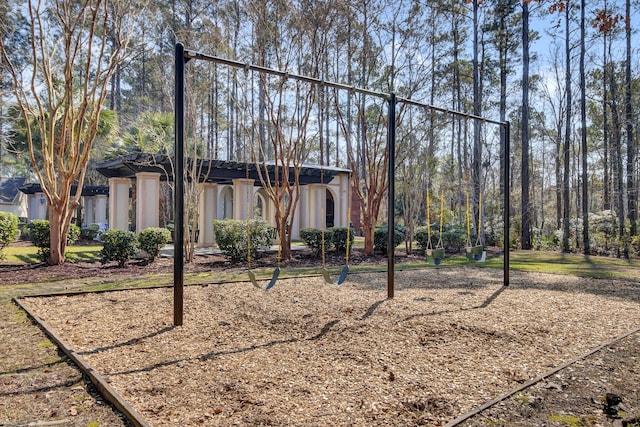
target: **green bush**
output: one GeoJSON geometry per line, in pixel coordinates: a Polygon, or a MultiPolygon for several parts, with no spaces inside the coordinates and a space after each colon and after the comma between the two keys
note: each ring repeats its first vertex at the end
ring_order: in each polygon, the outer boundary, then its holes
{"type": "MultiPolygon", "coordinates": [[[[322,238],[323,230],[314,228],[304,228],[300,230],[300,236],[306,246],[307,246],[313,250],[316,256],[320,255],[322,251],[322,238]]],[[[324,230],[325,250],[331,249],[332,245],[332,233],[331,229],[324,230]]]]}
{"type": "Polygon", "coordinates": [[[70,225],[67,236],[67,245],[72,245],[79,239],[80,235],[80,227],[74,224],[70,224],[70,225]]]}
{"type": "Polygon", "coordinates": [[[18,217],[11,213],[7,212],[0,212],[0,260],[4,259],[5,255],[3,249],[18,238],[19,234],[18,221],[18,217]]]}
{"type": "MultiPolygon", "coordinates": [[[[452,253],[458,253],[465,247],[467,239],[467,233],[465,229],[456,225],[448,225],[443,227],[442,240],[443,245],[446,251],[452,253]]],[[[471,235],[472,244],[476,242],[476,237],[471,235]]],[[[438,237],[437,233],[435,237],[437,243],[438,237]]],[[[432,234],[432,238],[434,237],[432,234]]]]}
{"type": "Polygon", "coordinates": [[[19,239],[23,241],[31,241],[31,238],[29,224],[19,224],[19,239]]]}
{"type": "Polygon", "coordinates": [[[80,233],[80,238],[84,240],[94,240],[99,236],[100,232],[100,228],[99,224],[95,223],[91,223],[87,227],[81,228],[80,233]]]}
{"type": "MultiPolygon", "coordinates": [[[[29,225],[29,234],[32,244],[38,248],[37,256],[40,261],[47,262],[50,256],[50,226],[48,220],[33,220],[29,225]]],[[[67,245],[72,245],[77,241],[81,234],[80,229],[76,224],[70,224],[67,236],[67,245]]]]}
{"type": "MultiPolygon", "coordinates": [[[[446,251],[452,253],[458,253],[465,247],[467,240],[467,234],[465,229],[457,225],[443,224],[442,240],[442,244],[446,251]]],[[[419,246],[422,250],[426,249],[428,241],[428,226],[417,227],[415,234],[415,238],[419,246]]],[[[439,227],[432,225],[431,230],[431,239],[432,247],[435,248],[440,238],[440,232],[439,227]]],[[[472,243],[475,243],[475,236],[471,236],[472,243]]]]}
{"type": "MultiPolygon", "coordinates": [[[[420,249],[424,251],[428,247],[429,234],[429,230],[427,226],[420,226],[415,229],[414,236],[417,243],[420,249]]],[[[433,238],[434,236],[432,232],[432,246],[434,245],[433,238]]]]}
{"type": "Polygon", "coordinates": [[[33,220],[29,225],[29,232],[32,244],[39,248],[49,248],[50,244],[49,241],[50,237],[49,220],[33,220]]]}
{"type": "MultiPolygon", "coordinates": [[[[386,226],[377,228],[374,232],[374,249],[386,255],[388,248],[388,228],[386,226]]],[[[394,241],[395,245],[394,248],[401,244],[405,238],[405,234],[402,227],[399,226],[395,228],[394,241]]]]}
{"type": "Polygon", "coordinates": [[[104,264],[111,261],[117,261],[120,268],[125,267],[127,261],[129,260],[137,254],[139,250],[139,243],[137,235],[134,232],[121,230],[109,230],[102,233],[103,247],[101,251],[100,251],[101,263],[104,264]]]}
{"type": "MultiPolygon", "coordinates": [[[[233,262],[247,261],[248,257],[248,230],[247,221],[241,220],[226,219],[222,220],[214,220],[214,231],[217,243],[224,256],[229,257],[233,262]]],[[[259,249],[265,249],[270,247],[275,233],[274,228],[264,221],[256,219],[249,221],[251,253],[251,259],[255,258],[259,249]]]]}
{"type": "Polygon", "coordinates": [[[350,228],[346,227],[334,227],[327,230],[332,232],[332,239],[333,245],[338,252],[346,252],[347,246],[347,235],[349,239],[349,250],[350,252],[353,245],[354,239],[354,230],[350,228]]]}
{"type": "Polygon", "coordinates": [[[151,227],[143,230],[138,237],[140,248],[147,253],[152,261],[160,254],[162,247],[171,241],[171,232],[165,228],[157,228],[151,227]]]}
{"type": "Polygon", "coordinates": [[[640,255],[640,236],[633,236],[631,240],[631,245],[633,253],[637,256],[638,255],[640,255]]]}

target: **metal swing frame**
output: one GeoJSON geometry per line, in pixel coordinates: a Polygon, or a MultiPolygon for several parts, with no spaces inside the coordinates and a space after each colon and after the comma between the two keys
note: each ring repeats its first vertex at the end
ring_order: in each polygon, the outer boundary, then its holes
{"type": "Polygon", "coordinates": [[[435,248],[432,246],[431,235],[430,210],[430,194],[427,188],[426,204],[428,228],[428,242],[425,251],[425,255],[428,262],[437,266],[440,265],[445,256],[445,251],[442,240],[443,224],[444,196],[441,197],[440,219],[439,224],[439,239],[435,248]]]}
{"type": "MultiPolygon", "coordinates": [[[[322,273],[325,283],[334,285],[339,286],[345,282],[349,272],[349,258],[351,235],[351,229],[348,225],[347,230],[347,236],[346,247],[345,264],[343,267],[337,280],[334,281],[331,277],[330,272],[326,269],[325,254],[325,236],[326,220],[324,212],[324,209],[322,209],[323,224],[322,231],[322,273]]],[[[347,211],[347,217],[350,218],[350,207],[347,211]]]]}
{"type": "MultiPolygon", "coordinates": [[[[174,259],[174,299],[173,310],[174,326],[183,325],[184,279],[184,248],[182,243],[184,238],[184,173],[185,169],[184,138],[185,64],[191,60],[202,60],[294,79],[312,84],[323,85],[386,99],[388,103],[388,126],[387,130],[388,152],[388,216],[387,221],[388,231],[388,247],[394,247],[395,231],[395,219],[394,215],[395,201],[395,176],[396,106],[398,102],[457,116],[500,126],[501,132],[504,136],[504,151],[501,156],[504,166],[503,219],[505,244],[503,266],[503,285],[509,286],[509,238],[510,220],[509,214],[510,200],[510,122],[494,120],[471,114],[431,105],[406,98],[398,98],[395,93],[384,93],[295,74],[209,55],[185,49],[181,42],[175,44],[175,68],[175,176],[175,238],[174,259]]],[[[388,251],[387,268],[387,298],[394,298],[395,280],[395,251],[388,251]]]]}
{"type": "Polygon", "coordinates": [[[471,244],[471,216],[470,212],[471,210],[469,190],[467,189],[466,201],[467,203],[467,244],[465,248],[466,256],[467,260],[478,262],[485,262],[486,258],[486,253],[484,249],[484,246],[481,241],[479,229],[481,223],[482,207],[482,193],[479,194],[478,220],[477,225],[478,231],[476,241],[474,245],[471,244]]]}

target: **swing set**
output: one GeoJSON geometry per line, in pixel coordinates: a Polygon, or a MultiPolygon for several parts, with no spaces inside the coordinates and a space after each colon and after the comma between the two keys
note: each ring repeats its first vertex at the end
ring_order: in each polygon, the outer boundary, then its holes
{"type": "MultiPolygon", "coordinates": [[[[503,218],[505,247],[503,265],[503,286],[509,286],[509,252],[508,248],[510,223],[509,211],[510,201],[510,122],[494,120],[477,115],[447,109],[407,98],[398,98],[395,93],[385,93],[278,70],[205,54],[187,49],[179,42],[175,44],[175,113],[175,171],[174,175],[175,189],[175,242],[182,242],[184,235],[184,191],[185,169],[184,143],[185,135],[185,66],[190,61],[206,61],[242,69],[293,79],[313,85],[322,85],[383,99],[387,102],[388,122],[387,126],[388,156],[387,172],[388,176],[387,190],[388,194],[388,247],[394,247],[395,230],[395,168],[396,134],[396,107],[399,102],[405,105],[412,105],[423,108],[498,126],[504,144],[502,153],[504,186],[503,193],[503,218]]],[[[183,325],[184,279],[184,245],[176,244],[174,252],[174,326],[183,325]]],[[[387,298],[394,298],[395,251],[388,251],[387,270],[387,298]]],[[[249,276],[253,284],[262,289],[274,287],[281,270],[278,264],[266,286],[259,284],[249,267],[249,276]]],[[[323,277],[336,284],[343,283],[349,270],[348,248],[344,267],[337,281],[332,281],[329,275],[324,273],[327,268],[323,265],[323,277]]],[[[482,248],[479,240],[471,247],[470,226],[470,214],[468,214],[468,244],[475,261],[482,261],[482,254],[476,259],[477,252],[482,248]]],[[[443,255],[432,259],[441,261],[444,255],[436,243],[436,248],[431,248],[431,255],[443,255]]],[[[442,218],[439,225],[442,229],[442,218]]]]}
{"type": "Polygon", "coordinates": [[[465,250],[466,250],[466,257],[469,261],[482,262],[486,261],[486,253],[481,241],[479,228],[481,224],[482,206],[482,192],[479,193],[478,210],[478,217],[477,228],[478,230],[475,244],[472,246],[471,239],[471,214],[470,195],[467,187],[466,198],[466,205],[467,207],[466,211],[467,223],[467,238],[465,250]]]}
{"type": "Polygon", "coordinates": [[[277,265],[273,272],[270,280],[264,285],[258,284],[255,274],[251,269],[251,263],[252,259],[251,252],[251,229],[250,220],[247,216],[247,248],[248,270],[248,276],[253,286],[257,288],[265,291],[271,289],[275,285],[277,281],[281,271],[280,267],[281,255],[281,248],[279,244],[278,246],[277,265]]]}
{"type": "MultiPolygon", "coordinates": [[[[351,228],[347,226],[346,245],[345,263],[337,280],[335,282],[331,277],[329,272],[326,267],[325,244],[325,237],[326,219],[324,209],[322,209],[323,222],[321,243],[322,255],[322,272],[324,280],[326,284],[332,284],[338,286],[343,284],[346,280],[349,270],[349,256],[350,250],[351,228]]],[[[350,207],[347,210],[347,219],[350,219],[350,207]]]]}
{"type": "MultiPolygon", "coordinates": [[[[439,239],[435,246],[432,244],[431,220],[430,222],[431,214],[430,209],[431,203],[429,190],[426,191],[426,211],[428,240],[425,252],[426,258],[429,263],[435,265],[440,265],[445,256],[445,251],[442,238],[444,218],[444,191],[442,191],[440,203],[439,228],[439,239]]],[[[477,233],[475,244],[472,244],[471,225],[471,210],[469,190],[467,188],[466,197],[466,209],[467,237],[465,247],[465,254],[468,261],[485,262],[486,258],[486,253],[480,237],[480,232],[477,233]]],[[[482,203],[482,193],[479,194],[478,218],[477,228],[479,228],[481,223],[482,203]]]]}
{"type": "Polygon", "coordinates": [[[444,217],[444,191],[442,191],[440,207],[439,224],[439,238],[435,248],[432,244],[431,232],[430,197],[429,191],[427,189],[426,202],[426,211],[427,225],[428,239],[425,254],[428,262],[435,265],[440,265],[445,256],[445,251],[442,238],[444,217]]]}

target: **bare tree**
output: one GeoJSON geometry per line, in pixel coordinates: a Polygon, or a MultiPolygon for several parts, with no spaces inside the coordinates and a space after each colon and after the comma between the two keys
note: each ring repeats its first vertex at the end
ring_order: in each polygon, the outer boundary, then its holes
{"type": "Polygon", "coordinates": [[[586,108],[586,91],[585,58],[586,53],[585,40],[586,34],[585,23],[586,18],[585,15],[586,4],[585,0],[581,0],[580,7],[580,60],[579,64],[580,86],[581,133],[582,171],[582,207],[583,229],[583,249],[586,256],[590,253],[589,222],[589,203],[588,180],[588,156],[586,108]]]}
{"type": "Polygon", "coordinates": [[[529,1],[523,1],[522,6],[522,52],[523,57],[522,86],[522,118],[521,122],[522,130],[521,188],[522,194],[522,249],[531,249],[531,215],[530,208],[529,159],[529,66],[530,62],[529,43],[530,39],[529,28],[529,1]]]}
{"type": "MultiPolygon", "coordinates": [[[[259,155],[253,155],[262,185],[275,208],[275,221],[280,243],[280,257],[285,260],[291,258],[291,238],[295,214],[300,198],[300,172],[309,154],[309,123],[317,97],[316,88],[299,82],[291,82],[282,77],[274,90],[265,92],[266,108],[271,130],[268,134],[268,141],[265,145],[262,141],[257,144],[257,149],[262,150],[266,145],[273,154],[273,161],[267,161],[265,152],[261,151],[259,155]],[[285,93],[292,90],[296,93],[290,97],[285,93]],[[269,173],[272,167],[273,173],[269,173]]],[[[265,81],[265,87],[270,85],[265,81]]]]}
{"type": "Polygon", "coordinates": [[[13,90],[19,110],[27,126],[27,140],[32,166],[50,207],[50,265],[64,264],[68,230],[81,195],[90,154],[97,133],[102,106],[109,92],[109,82],[123,60],[129,44],[129,13],[132,5],[128,0],[42,0],[37,2],[29,2],[24,9],[28,14],[30,25],[28,29],[30,62],[21,67],[16,60],[15,52],[0,39],[0,50],[13,80],[13,90]],[[36,161],[35,152],[42,152],[42,163],[36,161]],[[75,182],[77,190],[72,195],[72,186],[75,182]]]}
{"type": "Polygon", "coordinates": [[[625,20],[626,50],[625,73],[625,114],[627,145],[627,203],[628,217],[630,225],[630,236],[634,237],[637,233],[637,198],[635,182],[635,178],[636,168],[635,169],[637,147],[634,141],[633,134],[633,120],[631,60],[632,59],[631,38],[631,0],[625,0],[625,20]]]}

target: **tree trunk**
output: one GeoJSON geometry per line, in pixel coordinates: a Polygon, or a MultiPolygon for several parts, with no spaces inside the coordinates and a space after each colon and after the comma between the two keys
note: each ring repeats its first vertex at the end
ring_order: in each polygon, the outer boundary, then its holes
{"type": "MultiPolygon", "coordinates": [[[[473,148],[472,171],[473,193],[473,218],[475,223],[481,216],[478,211],[481,209],[479,202],[482,189],[481,176],[482,155],[481,134],[481,124],[478,120],[474,120],[473,123],[473,148]]],[[[478,0],[473,0],[473,114],[477,116],[481,116],[481,103],[480,66],[478,56],[479,43],[478,38],[478,0]]],[[[476,235],[481,236],[482,225],[478,221],[475,227],[476,235]]]]}
{"type": "Polygon", "coordinates": [[[522,217],[522,248],[527,250],[531,248],[531,221],[529,189],[529,86],[529,13],[528,2],[523,2],[522,27],[523,55],[522,98],[522,134],[521,187],[522,199],[521,203],[522,217]]]}
{"type": "MultiPolygon", "coordinates": [[[[500,80],[499,101],[499,115],[501,123],[506,121],[506,109],[507,99],[506,94],[507,88],[508,58],[506,16],[506,12],[500,15],[500,24],[499,57],[500,80]]],[[[505,161],[504,156],[506,152],[506,130],[504,126],[500,126],[500,173],[499,182],[500,194],[504,194],[506,188],[504,178],[505,161]]],[[[503,209],[509,209],[503,205],[503,209]]]]}
{"type": "Polygon", "coordinates": [[[631,237],[637,235],[637,227],[636,223],[637,217],[636,208],[637,198],[636,194],[635,177],[636,147],[634,142],[633,133],[633,122],[631,70],[631,25],[630,0],[626,0],[625,24],[626,40],[626,52],[625,85],[626,89],[625,98],[626,133],[627,141],[627,205],[628,217],[630,225],[629,233],[631,237]]]}
{"type": "Polygon", "coordinates": [[[608,112],[609,108],[608,101],[608,76],[607,33],[603,31],[603,79],[602,83],[603,91],[602,112],[603,116],[603,210],[611,210],[611,195],[610,191],[611,187],[610,178],[610,164],[609,162],[610,146],[609,142],[610,132],[608,117],[608,112]]]}
{"type": "MultiPolygon", "coordinates": [[[[613,133],[616,161],[616,176],[618,231],[618,236],[617,255],[620,256],[620,241],[623,246],[624,257],[628,257],[628,248],[626,243],[625,228],[624,199],[623,168],[622,147],[621,126],[617,102],[617,84],[615,81],[615,74],[614,70],[610,70],[609,76],[610,82],[611,99],[610,106],[612,115],[613,133]]],[[[614,64],[609,64],[612,69],[614,64]]]]}
{"type": "Polygon", "coordinates": [[[50,250],[49,265],[60,265],[64,264],[66,251],[68,230],[70,221],[65,219],[66,213],[66,203],[50,204],[49,222],[50,232],[50,250]]]}
{"type": "Polygon", "coordinates": [[[556,225],[557,229],[561,229],[562,219],[562,169],[561,165],[562,143],[562,121],[560,120],[557,124],[557,130],[555,138],[556,139],[555,150],[555,188],[556,210],[556,225]]]}
{"type": "Polygon", "coordinates": [[[566,67],[565,71],[566,81],[566,116],[563,155],[563,165],[564,169],[563,174],[563,225],[562,252],[570,252],[569,236],[570,232],[570,160],[571,132],[572,100],[571,77],[570,34],[569,5],[566,6],[565,13],[565,49],[566,67]]]}
{"type": "Polygon", "coordinates": [[[581,35],[580,48],[580,61],[579,68],[580,82],[581,130],[581,143],[582,165],[582,208],[583,230],[583,250],[585,255],[589,255],[590,251],[589,222],[588,173],[588,156],[587,133],[586,106],[586,90],[585,67],[585,56],[586,52],[585,43],[585,0],[581,0],[581,4],[580,31],[581,35]]]}

